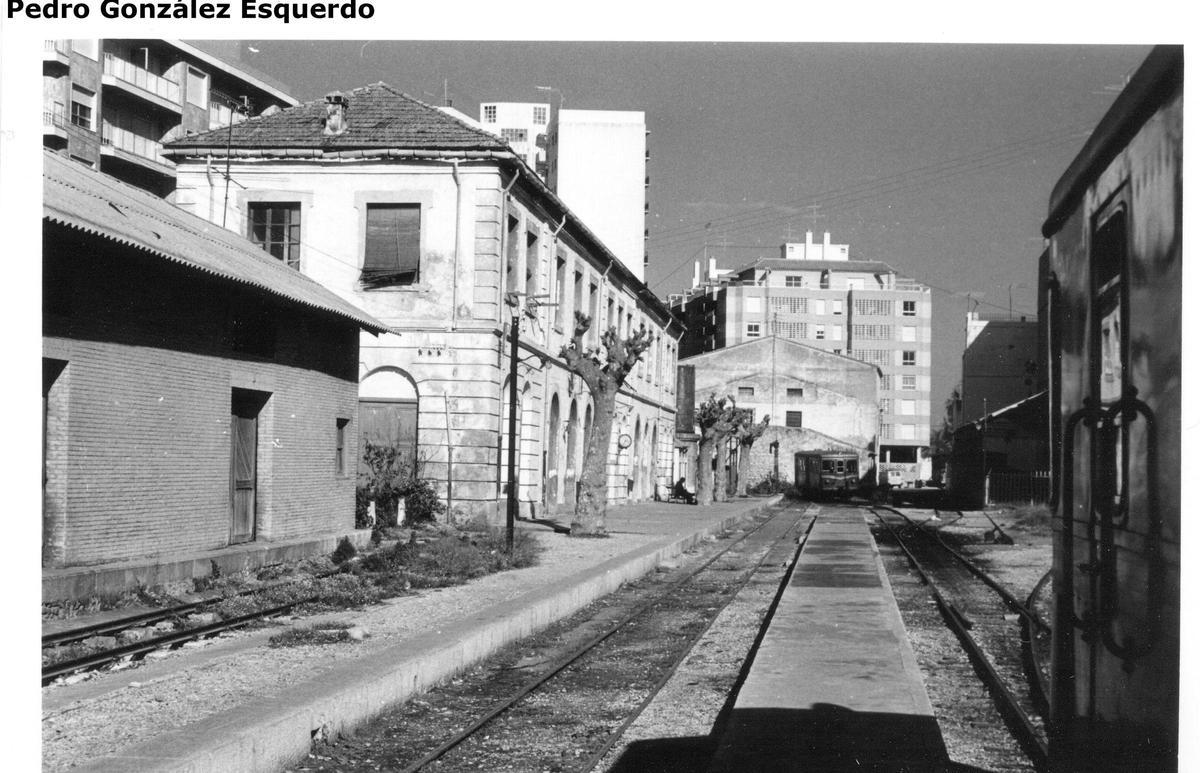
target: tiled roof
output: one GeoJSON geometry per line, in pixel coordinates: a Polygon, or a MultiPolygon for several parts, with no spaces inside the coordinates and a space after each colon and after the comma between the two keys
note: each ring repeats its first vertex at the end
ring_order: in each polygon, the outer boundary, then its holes
{"type": "Polygon", "coordinates": [[[251,118],[235,125],[181,138],[163,145],[166,152],[214,148],[253,149],[257,151],[272,149],[304,149],[343,150],[399,148],[420,150],[489,151],[510,153],[508,144],[494,135],[475,128],[452,116],[381,82],[352,90],[348,95],[347,131],[337,136],[324,136],[326,106],[324,97],[282,110],[271,115],[251,118]]]}
{"type": "Polygon", "coordinates": [[[247,239],[193,215],[153,195],[46,150],[44,154],[43,193],[43,215],[44,219],[150,252],[163,258],[241,284],[253,286],[275,296],[353,321],[370,332],[390,332],[389,327],[303,274],[283,264],[247,239]]]}

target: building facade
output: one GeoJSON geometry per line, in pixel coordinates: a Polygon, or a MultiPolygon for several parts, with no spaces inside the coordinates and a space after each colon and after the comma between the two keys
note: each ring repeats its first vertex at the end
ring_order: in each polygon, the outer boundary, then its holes
{"type": "Polygon", "coordinates": [[[679,364],[694,367],[695,399],[699,404],[710,397],[733,397],[738,407],[751,410],[756,421],[767,415],[771,418],[769,429],[751,449],[748,485],[754,485],[771,475],[792,483],[795,453],[802,451],[850,450],[860,454],[860,468],[871,483],[878,424],[877,398],[880,372],[877,367],[789,339],[768,336],[685,358],[679,364]]]}
{"type": "Polygon", "coordinates": [[[549,103],[525,103],[492,102],[481,104],[479,122],[481,127],[507,142],[529,167],[544,179],[547,172],[547,152],[551,119],[551,112],[549,103]]]}
{"type": "Polygon", "coordinates": [[[705,279],[671,301],[687,332],[680,350],[684,358],[768,336],[797,341],[880,368],[881,376],[878,395],[880,473],[895,471],[904,482],[927,479],[932,472],[923,452],[928,448],[930,423],[932,301],[929,288],[902,275],[883,261],[850,260],[848,246],[831,244],[827,234],[822,244],[813,243],[811,231],[803,244],[784,244],[781,258],[763,258],[727,272],[710,265],[705,279]]]}
{"type": "Polygon", "coordinates": [[[596,320],[584,343],[598,348],[601,330],[613,325],[624,336],[645,325],[655,341],[620,393],[609,463],[609,503],[643,500],[662,494],[671,480],[675,364],[680,330],[667,307],[621,264],[581,219],[563,203],[505,142],[381,83],[203,135],[181,139],[167,147],[179,171],[178,203],[212,221],[246,233],[272,255],[387,323],[394,333],[364,341],[360,355],[360,412],[367,432],[409,442],[426,478],[436,483],[456,519],[499,517],[507,486],[507,418],[512,367],[509,332],[516,319],[520,346],[517,366],[519,489],[522,515],[571,509],[593,410],[587,389],[558,356],[571,337],[576,311],[596,320]],[[205,173],[209,159],[223,156],[232,147],[231,176],[238,184],[227,202],[205,173]]]}
{"type": "Polygon", "coordinates": [[[218,57],[195,45],[176,40],[134,39],[45,40],[43,52],[43,146],[160,196],[169,196],[174,189],[174,163],[162,153],[162,141],[220,127],[270,109],[297,104],[296,100],[262,77],[218,57]]]}
{"type": "Polygon", "coordinates": [[[308,542],[323,550],[354,529],[358,346],[360,330],[383,333],[384,325],[314,282],[264,258],[256,245],[185,213],[151,195],[49,152],[45,153],[43,243],[43,566],[51,569],[121,563],[142,567],[126,575],[128,581],[155,585],[157,567],[189,553],[168,579],[188,579],[198,556],[240,545],[298,546],[308,542]]]}
{"type": "Polygon", "coordinates": [[[966,346],[962,355],[961,420],[967,422],[974,421],[987,414],[1018,402],[1032,395],[1041,388],[1040,384],[1038,343],[1039,337],[1038,323],[1034,321],[1003,319],[982,319],[977,312],[969,312],[966,321],[966,346]]]}

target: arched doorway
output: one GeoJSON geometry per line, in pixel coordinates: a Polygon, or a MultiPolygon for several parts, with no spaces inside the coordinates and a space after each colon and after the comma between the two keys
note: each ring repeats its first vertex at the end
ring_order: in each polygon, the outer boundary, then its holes
{"type": "Polygon", "coordinates": [[[359,386],[359,411],[360,461],[366,443],[391,446],[400,450],[402,456],[409,465],[417,465],[417,435],[419,423],[419,410],[418,393],[415,381],[407,372],[395,367],[384,367],[368,372],[361,380],[359,386]]]}
{"type": "Polygon", "coordinates": [[[545,448],[544,464],[544,503],[548,506],[555,504],[559,498],[559,488],[560,408],[558,395],[554,395],[551,401],[545,448]]]}
{"type": "Polygon", "coordinates": [[[578,407],[577,400],[572,400],[569,411],[566,439],[567,459],[564,488],[564,502],[574,505],[577,495],[577,483],[579,472],[580,447],[578,407]]]}

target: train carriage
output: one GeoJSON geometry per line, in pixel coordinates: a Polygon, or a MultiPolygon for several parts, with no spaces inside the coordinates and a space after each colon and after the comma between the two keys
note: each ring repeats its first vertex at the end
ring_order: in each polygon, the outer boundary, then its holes
{"type": "Polygon", "coordinates": [[[806,497],[813,498],[832,496],[848,496],[859,489],[858,455],[852,452],[830,451],[821,452],[799,452],[795,454],[795,484],[806,497]]]}
{"type": "Polygon", "coordinates": [[[1180,468],[1183,52],[1181,47],[1158,47],[1149,55],[1053,190],[1043,234],[1050,240],[1043,269],[1051,384],[1050,435],[1055,458],[1054,563],[1055,612],[1051,696],[1051,753],[1056,771],[1173,770],[1177,768],[1179,677],[1180,468]]]}

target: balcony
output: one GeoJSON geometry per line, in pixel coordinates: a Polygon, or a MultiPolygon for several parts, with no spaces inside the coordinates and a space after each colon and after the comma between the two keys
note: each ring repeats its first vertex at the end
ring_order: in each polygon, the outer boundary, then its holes
{"type": "Polygon", "coordinates": [[[44,144],[51,147],[60,148],[65,146],[68,138],[67,133],[67,120],[65,114],[65,106],[61,103],[53,103],[48,109],[44,108],[43,113],[43,140],[44,144]]]}
{"type": "Polygon", "coordinates": [[[163,155],[161,143],[105,121],[102,126],[101,151],[103,155],[115,156],[161,174],[169,176],[174,176],[174,164],[163,155]]]}
{"type": "Polygon", "coordinates": [[[45,40],[43,50],[43,61],[55,63],[63,65],[69,65],[70,45],[70,40],[45,40]]]}
{"type": "Polygon", "coordinates": [[[181,94],[180,85],[176,82],[155,74],[144,68],[117,57],[110,53],[104,53],[104,65],[103,84],[120,88],[124,91],[177,114],[182,112],[181,94]]]}

